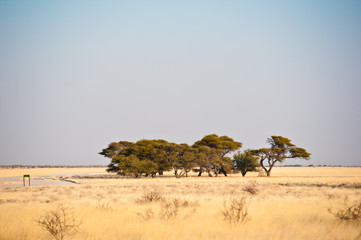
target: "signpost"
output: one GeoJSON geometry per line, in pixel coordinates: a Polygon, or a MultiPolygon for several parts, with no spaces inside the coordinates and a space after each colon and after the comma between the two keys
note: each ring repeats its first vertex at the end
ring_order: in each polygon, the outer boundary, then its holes
{"type": "Polygon", "coordinates": [[[23,186],[25,186],[25,178],[28,177],[29,181],[29,187],[30,185],[30,175],[23,175],[23,186]]]}

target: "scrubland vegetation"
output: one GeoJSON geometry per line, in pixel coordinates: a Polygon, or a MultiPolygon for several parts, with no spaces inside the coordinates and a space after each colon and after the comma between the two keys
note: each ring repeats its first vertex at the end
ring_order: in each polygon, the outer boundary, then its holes
{"type": "Polygon", "coordinates": [[[300,148],[293,144],[290,139],[280,136],[272,136],[266,140],[270,146],[269,148],[253,149],[246,149],[242,154],[239,150],[231,159],[230,154],[238,150],[242,147],[242,143],[238,142],[227,136],[219,136],[215,134],[205,135],[201,140],[195,142],[192,146],[184,143],[180,144],[172,143],[162,139],[156,140],[148,140],[144,139],[136,142],[122,141],[110,143],[107,148],[103,149],[99,154],[111,159],[107,171],[116,173],[123,176],[146,177],[154,177],[158,174],[161,175],[166,171],[173,171],[176,178],[187,177],[190,172],[198,172],[198,176],[201,176],[203,172],[212,177],[222,173],[225,177],[229,172],[241,172],[244,177],[248,171],[256,171],[258,167],[262,175],[270,176],[272,168],[278,163],[282,162],[286,159],[293,159],[297,158],[306,160],[310,159],[311,153],[307,152],[304,148],[300,148]]]}
{"type": "MultiPolygon", "coordinates": [[[[207,176],[199,177],[194,172],[187,178],[174,178],[171,172],[157,178],[125,178],[115,179],[107,178],[101,179],[99,175],[90,175],[86,178],[73,177],[78,184],[63,186],[41,186],[11,187],[11,184],[2,184],[0,191],[0,239],[361,239],[360,205],[361,193],[361,168],[319,168],[315,167],[293,168],[274,167],[272,177],[257,177],[257,173],[249,173],[245,178],[240,174],[231,174],[227,177],[212,178],[207,176]],[[70,229],[61,237],[52,235],[40,222],[48,219],[54,212],[59,214],[60,226],[53,222],[54,227],[60,228],[65,219],[75,227],[70,229]],[[62,208],[66,215],[62,215],[62,208]]],[[[2,169],[1,173],[6,172],[6,176],[16,176],[18,169],[2,169]]],[[[36,169],[37,173],[48,174],[47,169],[36,169]]],[[[112,175],[104,170],[104,175],[112,175]]],[[[77,172],[73,168],[68,171],[77,172]]]]}

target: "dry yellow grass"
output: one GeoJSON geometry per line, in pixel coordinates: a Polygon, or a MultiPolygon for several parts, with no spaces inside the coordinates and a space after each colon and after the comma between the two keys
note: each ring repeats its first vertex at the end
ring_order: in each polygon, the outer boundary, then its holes
{"type": "MultiPolygon", "coordinates": [[[[338,208],[338,197],[348,196],[351,201],[361,200],[361,168],[314,168],[274,168],[271,178],[259,178],[254,172],[243,178],[239,175],[231,175],[227,177],[210,178],[206,177],[193,177],[177,179],[173,177],[166,177],[135,179],[75,179],[79,184],[63,186],[37,186],[13,188],[8,184],[0,189],[0,239],[51,239],[48,233],[32,221],[61,203],[70,208],[82,223],[79,232],[71,239],[215,239],[361,239],[361,223],[353,221],[340,221],[326,210],[331,205],[338,208]],[[222,218],[223,202],[232,193],[236,195],[246,194],[249,200],[249,216],[245,222],[237,225],[229,225],[222,218]],[[169,202],[175,199],[189,204],[180,207],[177,217],[168,219],[164,214],[164,207],[161,202],[142,203],[138,201],[142,195],[156,190],[169,202]],[[244,191],[245,186],[253,184],[257,187],[257,194],[252,194],[244,191]]],[[[90,170],[66,169],[32,169],[32,175],[101,172],[105,169],[90,170]]],[[[1,176],[20,176],[26,173],[20,169],[0,169],[1,176]]]]}
{"type": "Polygon", "coordinates": [[[71,168],[62,168],[58,167],[60,168],[0,168],[0,177],[12,177],[17,176],[21,177],[25,174],[36,175],[42,175],[63,174],[67,174],[86,173],[98,173],[102,172],[103,173],[105,172],[105,168],[97,167],[85,167],[75,168],[77,167],[71,168]]]}

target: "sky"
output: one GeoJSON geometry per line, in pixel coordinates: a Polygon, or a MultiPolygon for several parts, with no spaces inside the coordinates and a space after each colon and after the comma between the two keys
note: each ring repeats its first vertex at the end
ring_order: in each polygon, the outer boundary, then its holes
{"type": "Polygon", "coordinates": [[[164,139],[171,142],[192,144],[208,134],[226,135],[243,143],[242,149],[267,147],[266,139],[274,134],[289,138],[296,146],[304,148],[312,154],[309,161],[290,159],[282,164],[361,166],[359,150],[361,142],[361,0],[252,1],[196,1],[138,1],[0,1],[0,165],[107,165],[111,160],[97,154],[110,143],[123,140],[136,142],[141,139],[164,139]]]}

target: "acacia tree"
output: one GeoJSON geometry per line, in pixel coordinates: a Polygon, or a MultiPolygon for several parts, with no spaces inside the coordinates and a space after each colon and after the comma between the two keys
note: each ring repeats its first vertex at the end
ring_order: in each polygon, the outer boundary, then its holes
{"type": "Polygon", "coordinates": [[[168,171],[172,169],[172,168],[168,160],[167,152],[165,151],[165,147],[169,144],[167,141],[163,140],[159,139],[161,140],[142,140],[138,141],[127,149],[128,153],[136,155],[140,160],[149,160],[153,162],[157,165],[157,172],[161,175],[162,175],[164,171],[168,171]]]}
{"type": "MultiPolygon", "coordinates": [[[[149,175],[155,178],[156,172],[160,173],[171,170],[171,167],[168,160],[164,147],[168,142],[164,140],[141,140],[123,147],[120,150],[116,148],[117,152],[115,157],[115,151],[112,152],[108,149],[104,149],[100,154],[105,156],[104,152],[106,153],[110,152],[109,157],[111,156],[112,160],[108,167],[107,172],[115,172],[122,175],[133,175],[139,178],[142,174],[149,175]]],[[[113,151],[113,145],[111,149],[113,151]]]]}
{"type": "Polygon", "coordinates": [[[199,177],[205,170],[210,177],[212,170],[216,176],[222,172],[226,177],[228,172],[232,167],[232,160],[225,155],[236,150],[243,145],[226,136],[219,137],[215,134],[205,136],[202,140],[197,142],[191,147],[186,144],[180,144],[170,143],[164,140],[140,140],[135,143],[124,141],[110,143],[107,148],[103,149],[99,154],[112,159],[108,167],[107,171],[125,175],[133,175],[140,178],[143,175],[155,177],[156,173],[162,176],[163,171],[169,171],[173,169],[176,177],[188,176],[186,175],[197,166],[200,168],[199,177]]]}
{"type": "Polygon", "coordinates": [[[268,176],[270,176],[271,171],[274,165],[278,162],[282,162],[286,159],[291,158],[298,158],[306,160],[309,160],[311,154],[309,153],[303,148],[296,147],[294,144],[292,144],[290,139],[280,136],[270,136],[272,137],[267,139],[267,143],[272,147],[268,148],[263,148],[255,150],[252,150],[252,154],[259,157],[261,166],[268,176]],[[267,160],[268,166],[263,163],[267,160]]]}
{"type": "MultiPolygon", "coordinates": [[[[193,147],[196,151],[197,152],[197,156],[195,160],[195,164],[199,167],[199,172],[198,176],[202,176],[201,175],[203,171],[207,172],[208,176],[212,178],[212,176],[211,172],[218,168],[216,167],[221,165],[221,159],[217,153],[216,149],[208,147],[209,146],[200,146],[198,147],[193,147]]],[[[217,170],[216,172],[215,170],[216,174],[218,174],[217,170]]]]}
{"type": "MultiPolygon", "coordinates": [[[[207,135],[200,140],[194,143],[193,147],[207,146],[214,150],[217,154],[219,156],[220,160],[219,164],[214,164],[214,172],[217,176],[218,172],[223,173],[226,177],[227,175],[227,171],[229,171],[232,167],[232,162],[230,158],[224,156],[227,154],[237,150],[238,149],[242,147],[242,143],[234,141],[233,139],[227,136],[219,136],[215,134],[209,134],[211,135],[207,135]]],[[[200,170],[200,175],[202,172],[202,167],[200,170]]]]}
{"type": "Polygon", "coordinates": [[[179,144],[171,143],[167,149],[168,149],[168,155],[170,164],[172,167],[176,178],[180,178],[184,176],[188,177],[188,172],[189,172],[194,168],[196,164],[195,164],[197,156],[197,153],[195,149],[190,147],[188,144],[182,143],[184,144],[179,144]]]}
{"type": "Polygon", "coordinates": [[[149,160],[141,160],[135,155],[126,156],[124,155],[119,155],[114,158],[114,162],[116,162],[117,163],[116,168],[116,172],[121,175],[133,175],[137,178],[142,176],[143,174],[148,175],[155,176],[156,172],[157,174],[158,167],[155,163],[149,160]]]}
{"type": "Polygon", "coordinates": [[[122,141],[118,142],[114,142],[110,143],[106,149],[102,149],[102,151],[98,154],[105,156],[103,157],[113,158],[117,156],[122,150],[132,145],[134,143],[126,141],[125,141],[122,141]]]}
{"type": "Polygon", "coordinates": [[[253,155],[251,150],[248,149],[243,152],[245,153],[237,152],[233,157],[233,161],[235,166],[237,170],[241,171],[242,176],[244,177],[248,171],[257,171],[257,167],[260,165],[258,161],[259,161],[259,157],[253,155]]]}

